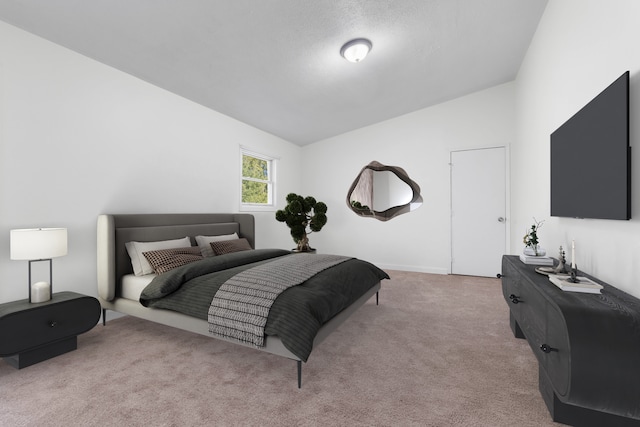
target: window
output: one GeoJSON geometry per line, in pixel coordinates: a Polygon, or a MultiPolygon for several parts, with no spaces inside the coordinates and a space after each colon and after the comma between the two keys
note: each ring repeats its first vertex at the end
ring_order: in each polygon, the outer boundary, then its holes
{"type": "Polygon", "coordinates": [[[243,148],[241,151],[241,164],[242,168],[241,189],[241,208],[244,210],[271,210],[275,209],[274,203],[275,173],[275,158],[249,151],[243,148]]]}

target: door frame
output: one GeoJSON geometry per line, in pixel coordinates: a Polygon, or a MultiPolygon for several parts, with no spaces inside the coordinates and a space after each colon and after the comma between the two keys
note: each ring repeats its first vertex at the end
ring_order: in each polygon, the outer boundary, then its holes
{"type": "Polygon", "coordinates": [[[501,148],[505,149],[505,169],[504,173],[505,185],[505,218],[506,222],[505,235],[505,254],[511,254],[511,206],[510,165],[510,144],[496,145],[456,149],[451,149],[449,152],[449,214],[450,235],[449,240],[449,259],[447,272],[450,276],[452,274],[453,252],[453,225],[452,216],[453,210],[452,161],[453,152],[474,151],[501,148]]]}

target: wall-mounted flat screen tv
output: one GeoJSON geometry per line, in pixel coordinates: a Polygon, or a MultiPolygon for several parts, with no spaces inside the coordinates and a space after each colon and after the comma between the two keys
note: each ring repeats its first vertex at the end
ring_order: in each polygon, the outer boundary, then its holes
{"type": "Polygon", "coordinates": [[[629,72],[627,71],[555,131],[551,135],[551,216],[565,217],[627,220],[631,218],[631,177],[629,135],[629,72]]]}

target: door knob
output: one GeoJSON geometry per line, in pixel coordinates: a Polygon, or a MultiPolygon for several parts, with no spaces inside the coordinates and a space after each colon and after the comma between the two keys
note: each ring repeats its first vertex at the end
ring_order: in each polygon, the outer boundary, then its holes
{"type": "Polygon", "coordinates": [[[505,218],[503,217],[499,217],[498,220],[498,222],[503,223],[505,222],[505,218]]]}

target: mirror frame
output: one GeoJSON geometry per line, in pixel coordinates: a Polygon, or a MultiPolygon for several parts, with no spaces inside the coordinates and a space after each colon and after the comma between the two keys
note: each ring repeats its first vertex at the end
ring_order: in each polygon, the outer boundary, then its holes
{"type": "MultiPolygon", "coordinates": [[[[350,210],[362,217],[371,217],[383,221],[387,221],[397,216],[414,210],[422,204],[423,199],[420,193],[420,186],[410,178],[404,169],[396,166],[387,166],[376,161],[372,161],[362,169],[353,182],[347,193],[346,202],[350,210]],[[351,201],[351,197],[362,176],[367,170],[378,171],[376,172],[388,171],[394,174],[411,188],[413,194],[412,198],[407,204],[391,207],[383,211],[376,211],[372,209],[357,209],[352,206],[351,201]],[[416,207],[412,205],[419,205],[416,207]]],[[[373,187],[369,190],[373,193],[373,187]]]]}

